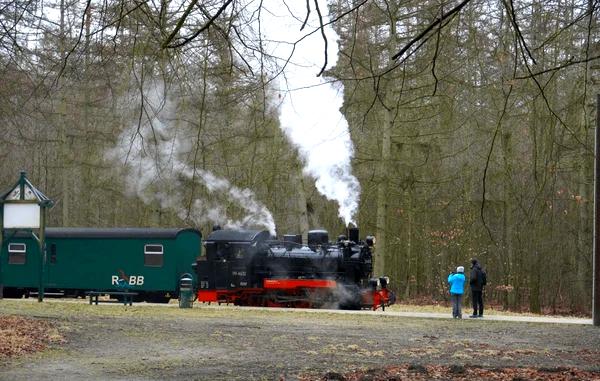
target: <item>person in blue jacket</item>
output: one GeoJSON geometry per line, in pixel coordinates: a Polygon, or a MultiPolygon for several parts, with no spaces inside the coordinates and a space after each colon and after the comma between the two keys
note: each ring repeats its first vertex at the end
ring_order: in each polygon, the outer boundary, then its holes
{"type": "Polygon", "coordinates": [[[462,319],[462,298],[464,291],[464,287],[466,280],[464,273],[464,266],[457,266],[456,272],[452,272],[448,277],[448,282],[450,286],[450,293],[452,305],[453,311],[452,309],[453,318],[462,319]]]}

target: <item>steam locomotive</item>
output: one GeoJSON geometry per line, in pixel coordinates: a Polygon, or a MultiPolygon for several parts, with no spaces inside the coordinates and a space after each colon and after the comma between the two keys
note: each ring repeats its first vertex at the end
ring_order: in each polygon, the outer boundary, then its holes
{"type": "Polygon", "coordinates": [[[240,230],[223,230],[216,228],[204,241],[205,255],[200,257],[195,267],[197,278],[197,300],[201,302],[231,303],[242,306],[267,306],[274,307],[358,309],[362,308],[383,309],[395,302],[395,294],[387,288],[389,280],[385,277],[371,279],[373,237],[368,237],[363,241],[359,240],[359,229],[353,228],[348,229],[348,237],[340,235],[335,243],[329,241],[328,232],[323,230],[308,231],[308,244],[303,244],[301,235],[285,235],[282,240],[273,240],[268,231],[240,230]]]}

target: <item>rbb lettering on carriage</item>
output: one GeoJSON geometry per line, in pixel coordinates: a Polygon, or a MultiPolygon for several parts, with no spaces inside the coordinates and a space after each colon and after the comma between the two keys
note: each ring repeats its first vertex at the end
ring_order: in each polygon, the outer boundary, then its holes
{"type": "MultiPolygon", "coordinates": [[[[137,276],[129,276],[129,281],[125,280],[129,286],[140,286],[144,284],[144,276],[139,275],[137,276]]],[[[111,285],[119,285],[119,276],[113,275],[111,277],[111,285]]]]}

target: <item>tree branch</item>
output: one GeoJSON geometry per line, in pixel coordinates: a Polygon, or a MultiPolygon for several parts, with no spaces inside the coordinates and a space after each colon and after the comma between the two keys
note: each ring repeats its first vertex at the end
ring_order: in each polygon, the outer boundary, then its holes
{"type": "Polygon", "coordinates": [[[328,55],[327,50],[328,46],[328,42],[327,38],[325,34],[323,20],[321,12],[318,4],[318,0],[314,0],[316,12],[317,12],[319,21],[321,34],[324,42],[324,62],[322,67],[320,71],[317,75],[317,77],[321,76],[324,71],[325,71],[328,61],[328,55]]]}
{"type": "Polygon", "coordinates": [[[310,4],[310,0],[306,0],[306,4],[307,10],[306,16],[300,29],[301,32],[305,27],[308,21],[311,11],[310,4]]]}
{"type": "Polygon", "coordinates": [[[162,43],[161,48],[164,50],[175,37],[182,27],[185,22],[185,21],[195,6],[198,0],[192,0],[188,7],[186,9],[183,14],[179,19],[174,29],[164,42],[162,43]]]}
{"type": "Polygon", "coordinates": [[[234,0],[227,0],[219,9],[214,16],[209,19],[206,24],[190,36],[185,38],[180,42],[173,44],[163,44],[163,48],[170,48],[172,49],[181,47],[187,44],[193,40],[204,31],[207,30],[232,2],[234,0]]]}
{"type": "Polygon", "coordinates": [[[531,71],[529,75],[516,77],[513,79],[517,80],[530,79],[550,72],[554,72],[576,64],[587,63],[595,60],[600,59],[600,55],[590,57],[586,57],[585,59],[578,60],[574,60],[572,56],[568,61],[562,64],[555,67],[540,71],[539,72],[531,73],[531,71]]]}
{"type": "Polygon", "coordinates": [[[453,9],[452,9],[447,13],[443,14],[433,22],[424,30],[416,36],[403,47],[399,52],[395,54],[392,58],[394,60],[398,59],[416,43],[424,37],[430,32],[438,25],[442,23],[445,20],[453,17],[472,0],[464,0],[453,9]]]}

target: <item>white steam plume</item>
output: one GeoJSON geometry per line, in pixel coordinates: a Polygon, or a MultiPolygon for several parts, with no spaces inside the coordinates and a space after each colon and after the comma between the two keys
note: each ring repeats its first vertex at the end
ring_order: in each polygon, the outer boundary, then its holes
{"type": "MultiPolygon", "coordinates": [[[[351,159],[353,155],[353,147],[347,122],[340,111],[343,103],[343,86],[339,84],[331,84],[321,77],[316,77],[325,61],[325,44],[321,34],[317,10],[312,8],[306,27],[300,32],[307,10],[305,1],[276,1],[264,1],[261,22],[264,46],[269,54],[279,59],[278,66],[284,68],[283,75],[279,77],[279,84],[281,88],[280,121],[282,128],[292,143],[298,146],[300,153],[305,161],[305,171],[316,179],[317,189],[329,199],[338,201],[339,207],[339,215],[347,223],[354,222],[353,217],[357,210],[360,191],[359,181],[351,174],[351,159]]],[[[325,26],[324,31],[327,38],[327,68],[332,67],[337,62],[338,46],[338,37],[331,26],[325,26]]],[[[323,16],[323,24],[327,24],[329,19],[326,15],[328,8],[325,0],[319,0],[319,8],[323,16]]]]}
{"type": "Polygon", "coordinates": [[[144,101],[147,109],[152,110],[145,123],[140,126],[136,124],[121,133],[118,145],[106,153],[106,158],[114,162],[125,164],[127,187],[127,192],[139,197],[146,203],[159,202],[162,208],[173,210],[182,220],[190,219],[198,225],[207,222],[217,223],[229,228],[240,228],[252,226],[263,226],[275,235],[275,225],[273,217],[267,208],[256,200],[254,193],[247,189],[241,189],[232,185],[225,179],[217,176],[211,172],[203,169],[194,169],[180,158],[192,149],[178,130],[167,123],[174,114],[175,106],[169,99],[162,99],[162,89],[158,86],[147,90],[144,101]],[[209,193],[233,203],[246,212],[246,216],[240,220],[233,220],[227,217],[224,208],[215,201],[209,201],[198,198],[191,200],[183,194],[185,181],[196,181],[202,184],[209,193]]]}

